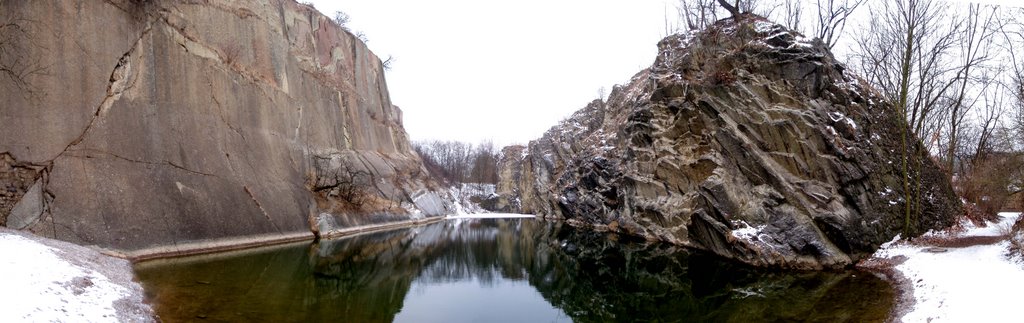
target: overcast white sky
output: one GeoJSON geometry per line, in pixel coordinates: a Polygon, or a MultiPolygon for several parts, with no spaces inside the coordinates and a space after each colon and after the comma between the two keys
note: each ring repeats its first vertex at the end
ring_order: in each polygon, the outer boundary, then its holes
{"type": "MultiPolygon", "coordinates": [[[[525,143],[538,137],[557,122],[597,97],[599,88],[625,83],[637,72],[653,63],[656,53],[656,44],[665,34],[665,14],[674,19],[676,0],[530,0],[504,1],[456,0],[388,0],[336,1],[312,1],[316,8],[331,18],[338,9],[351,15],[350,28],[365,33],[370,48],[384,60],[391,54],[396,60],[386,76],[392,101],[403,109],[405,127],[413,140],[456,140],[472,142],[492,140],[499,146],[514,143],[525,143]]],[[[985,0],[984,3],[1018,4],[1016,0],[985,0]]]]}
{"type": "Polygon", "coordinates": [[[597,97],[599,88],[627,82],[631,76],[654,62],[657,41],[664,35],[665,2],[661,0],[527,0],[505,1],[453,0],[416,1],[412,0],[312,1],[317,9],[331,17],[337,9],[351,16],[350,28],[366,33],[369,47],[384,60],[391,54],[397,59],[386,76],[392,101],[404,111],[405,127],[413,140],[443,139],[475,142],[490,139],[500,146],[511,143],[525,143],[538,137],[557,122],[597,97]]]}

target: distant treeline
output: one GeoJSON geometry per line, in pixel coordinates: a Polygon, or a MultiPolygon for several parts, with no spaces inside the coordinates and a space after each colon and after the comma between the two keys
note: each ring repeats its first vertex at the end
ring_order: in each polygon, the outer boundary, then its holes
{"type": "Polygon", "coordinates": [[[423,160],[425,166],[434,178],[441,180],[447,184],[466,183],[481,183],[496,184],[498,179],[497,170],[497,165],[499,158],[499,152],[491,141],[485,141],[475,145],[470,143],[455,141],[435,141],[418,141],[413,143],[413,148],[423,160]]]}

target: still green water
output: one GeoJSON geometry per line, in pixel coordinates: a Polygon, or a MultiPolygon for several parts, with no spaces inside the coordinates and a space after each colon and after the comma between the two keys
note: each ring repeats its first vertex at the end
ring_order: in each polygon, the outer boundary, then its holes
{"type": "Polygon", "coordinates": [[[895,300],[891,285],[866,272],[778,272],[746,267],[669,245],[630,241],[622,237],[580,231],[564,224],[532,219],[459,219],[419,227],[331,240],[209,256],[147,262],[135,266],[137,275],[158,315],[166,322],[202,321],[221,322],[713,322],[813,321],[828,322],[865,322],[884,321],[895,300]]]}

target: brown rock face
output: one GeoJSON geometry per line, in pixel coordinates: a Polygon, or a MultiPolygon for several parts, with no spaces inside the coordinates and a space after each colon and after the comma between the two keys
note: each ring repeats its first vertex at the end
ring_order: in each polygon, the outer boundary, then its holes
{"type": "Polygon", "coordinates": [[[0,217],[7,225],[68,241],[129,251],[187,241],[252,235],[302,232],[334,225],[356,225],[445,214],[449,208],[433,190],[419,159],[411,150],[401,122],[401,112],[390,101],[380,60],[358,40],[310,7],[288,0],[215,1],[83,1],[52,2],[10,1],[0,2],[0,22],[17,24],[18,28],[2,29],[0,66],[30,67],[17,75],[0,77],[0,90],[5,101],[0,107],[0,187],[0,217]],[[358,180],[339,184],[339,178],[358,180]]]}
{"type": "MultiPolygon", "coordinates": [[[[566,219],[571,224],[628,234],[703,249],[753,265],[811,269],[843,267],[858,261],[904,229],[904,198],[899,122],[903,122],[890,103],[837,62],[822,43],[758,18],[749,17],[738,23],[729,18],[699,33],[670,36],[659,43],[660,54],[652,67],[637,74],[627,85],[614,88],[607,102],[595,101],[527,146],[506,147],[500,164],[499,209],[566,219]]],[[[962,209],[947,180],[921,149],[914,149],[910,160],[914,184],[919,179],[921,203],[916,203],[910,231],[919,232],[950,225],[962,209]]]]}

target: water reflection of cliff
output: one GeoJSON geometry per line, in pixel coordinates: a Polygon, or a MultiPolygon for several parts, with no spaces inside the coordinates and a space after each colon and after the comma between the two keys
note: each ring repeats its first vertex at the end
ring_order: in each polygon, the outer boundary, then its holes
{"type": "Polygon", "coordinates": [[[639,321],[643,322],[710,321],[744,322],[755,321],[795,321],[866,322],[885,320],[893,300],[891,288],[884,282],[870,274],[851,272],[771,272],[736,265],[711,256],[690,253],[672,246],[639,242],[625,242],[595,233],[581,233],[568,228],[558,228],[554,234],[562,247],[552,255],[554,264],[537,264],[533,268],[540,269],[530,281],[552,304],[560,308],[576,321],[639,321]]]}
{"type": "Polygon", "coordinates": [[[622,241],[593,233],[582,233],[562,224],[533,220],[450,220],[419,228],[364,235],[336,241],[324,241],[306,248],[291,248],[240,257],[182,265],[142,267],[137,270],[165,321],[189,320],[198,317],[226,320],[289,321],[320,321],[342,319],[354,322],[388,322],[400,311],[413,282],[436,284],[474,279],[485,285],[501,280],[526,280],[550,303],[577,321],[704,321],[781,320],[882,321],[891,305],[891,293],[885,284],[872,276],[847,273],[765,273],[731,265],[703,256],[690,254],[671,246],[622,241]]]}

